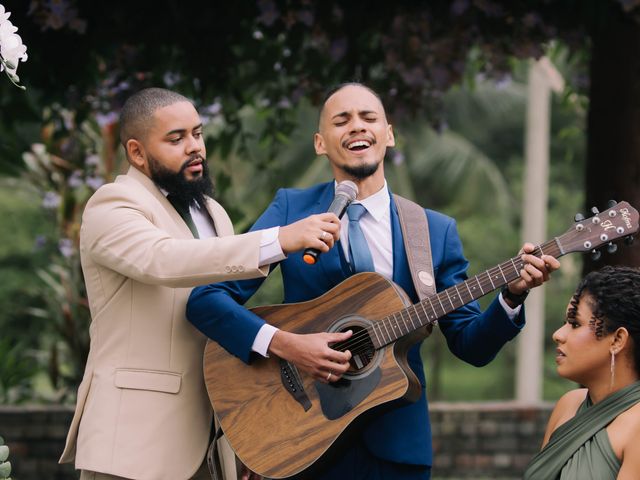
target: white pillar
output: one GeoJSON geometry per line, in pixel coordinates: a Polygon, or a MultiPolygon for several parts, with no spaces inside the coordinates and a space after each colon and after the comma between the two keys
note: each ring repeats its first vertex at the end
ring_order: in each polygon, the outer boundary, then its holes
{"type": "MultiPolygon", "coordinates": [[[[538,61],[531,64],[528,81],[528,96],[525,141],[525,160],[522,223],[522,237],[524,241],[540,244],[546,241],[546,216],[548,196],[549,144],[550,116],[550,90],[561,91],[564,87],[564,81],[547,58],[543,57],[538,61]]],[[[542,384],[544,341],[544,287],[534,288],[526,301],[526,325],[519,337],[516,376],[516,401],[534,403],[542,399],[542,384]]]]}

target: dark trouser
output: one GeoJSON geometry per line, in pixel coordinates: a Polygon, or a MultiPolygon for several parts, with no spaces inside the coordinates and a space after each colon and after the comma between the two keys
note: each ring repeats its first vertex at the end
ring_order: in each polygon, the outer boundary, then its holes
{"type": "Polygon", "coordinates": [[[303,473],[291,478],[291,480],[410,480],[429,480],[431,475],[431,468],[426,466],[411,465],[392,462],[379,458],[371,454],[360,440],[350,444],[350,449],[338,454],[327,465],[315,470],[311,469],[308,473],[303,473]]]}

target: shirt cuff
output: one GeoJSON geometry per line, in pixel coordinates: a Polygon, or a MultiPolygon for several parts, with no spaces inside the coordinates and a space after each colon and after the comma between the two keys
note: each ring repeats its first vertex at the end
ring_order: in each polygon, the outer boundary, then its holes
{"type": "Polygon", "coordinates": [[[268,229],[262,230],[260,245],[259,260],[259,267],[280,261],[286,258],[278,239],[280,227],[276,226],[268,229]]]}
{"type": "Polygon", "coordinates": [[[500,293],[498,298],[500,303],[505,311],[509,319],[509,320],[514,321],[515,319],[519,314],[522,307],[522,304],[517,306],[514,308],[510,307],[506,302],[503,297],[502,293],[500,293]]]}
{"type": "Polygon", "coordinates": [[[273,337],[278,330],[277,328],[271,325],[265,323],[260,329],[257,334],[252,345],[252,351],[256,352],[264,357],[268,357],[268,348],[270,344],[273,337]]]}

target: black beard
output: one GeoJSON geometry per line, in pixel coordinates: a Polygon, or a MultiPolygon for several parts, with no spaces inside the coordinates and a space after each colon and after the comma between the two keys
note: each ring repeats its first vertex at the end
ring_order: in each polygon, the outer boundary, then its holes
{"type": "Polygon", "coordinates": [[[209,170],[207,162],[201,157],[197,155],[191,157],[185,161],[177,173],[167,168],[150,155],[148,155],[149,166],[151,178],[157,186],[165,190],[177,201],[187,206],[193,204],[198,204],[205,207],[205,196],[213,197],[214,193],[214,187],[209,175],[209,170]],[[185,175],[185,171],[189,164],[197,159],[201,159],[203,168],[201,176],[192,180],[188,180],[185,175]]]}
{"type": "Polygon", "coordinates": [[[353,167],[346,165],[340,165],[339,168],[356,180],[363,180],[371,176],[376,173],[381,163],[375,163],[373,164],[364,164],[353,167]]]}

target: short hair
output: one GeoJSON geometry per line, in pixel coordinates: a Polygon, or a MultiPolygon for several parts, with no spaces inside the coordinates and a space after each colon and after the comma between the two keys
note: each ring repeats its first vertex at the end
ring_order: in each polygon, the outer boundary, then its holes
{"type": "Polygon", "coordinates": [[[579,302],[585,294],[589,296],[591,301],[590,305],[593,315],[589,323],[597,338],[601,338],[605,335],[615,332],[620,327],[626,328],[633,341],[633,358],[636,372],[640,372],[640,269],[626,266],[606,266],[601,269],[589,273],[579,284],[572,298],[570,310],[576,311],[579,302]]]}
{"type": "Polygon", "coordinates": [[[120,140],[122,144],[126,149],[126,142],[132,138],[142,138],[143,132],[147,129],[155,111],[161,108],[180,102],[192,102],[184,96],[176,92],[161,88],[147,88],[137,92],[127,99],[120,113],[120,140]]]}
{"type": "Polygon", "coordinates": [[[326,91],[323,97],[318,119],[320,120],[321,117],[327,102],[333,95],[344,88],[351,86],[363,88],[367,90],[377,98],[380,102],[386,115],[386,112],[384,108],[384,105],[380,96],[377,92],[370,87],[363,83],[356,81],[348,81],[333,86],[326,91]]]}

